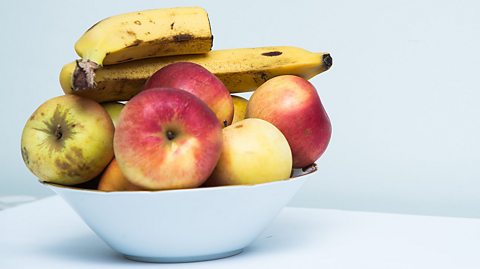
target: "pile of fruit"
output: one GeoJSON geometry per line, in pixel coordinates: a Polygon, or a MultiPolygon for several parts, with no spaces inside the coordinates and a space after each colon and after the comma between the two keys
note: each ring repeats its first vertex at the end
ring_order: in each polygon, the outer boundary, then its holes
{"type": "Polygon", "coordinates": [[[27,167],[42,181],[71,186],[88,186],[105,191],[159,190],[227,185],[254,184],[291,178],[292,168],[310,167],[325,151],[331,136],[331,125],[317,92],[308,79],[330,68],[332,60],[328,53],[314,53],[295,47],[269,47],[215,50],[211,51],[213,38],[207,12],[199,7],[183,7],[135,12],[109,17],[95,24],[84,33],[74,46],[81,59],[63,66],[60,75],[60,84],[65,94],[46,101],[30,116],[24,128],[21,143],[22,157],[27,167]],[[230,93],[254,91],[249,100],[230,93]]]}

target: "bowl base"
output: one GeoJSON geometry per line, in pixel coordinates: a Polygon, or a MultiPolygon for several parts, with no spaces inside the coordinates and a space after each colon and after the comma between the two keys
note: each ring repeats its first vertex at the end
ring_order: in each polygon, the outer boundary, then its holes
{"type": "Polygon", "coordinates": [[[213,254],[197,256],[174,257],[145,257],[141,256],[123,255],[128,259],[136,261],[154,263],[178,263],[195,262],[212,260],[224,258],[236,255],[242,252],[244,249],[238,249],[236,250],[213,254]]]}

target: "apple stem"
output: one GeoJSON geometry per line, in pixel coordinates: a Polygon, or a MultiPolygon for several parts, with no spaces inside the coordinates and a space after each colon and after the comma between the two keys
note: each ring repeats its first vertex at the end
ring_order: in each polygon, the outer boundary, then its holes
{"type": "Polygon", "coordinates": [[[173,140],[175,137],[175,133],[169,130],[168,132],[167,130],[166,136],[167,134],[167,139],[169,140],[173,140]]]}
{"type": "Polygon", "coordinates": [[[55,131],[55,133],[54,134],[58,141],[59,140],[61,139],[63,135],[62,133],[62,129],[60,124],[57,124],[55,131]]]}

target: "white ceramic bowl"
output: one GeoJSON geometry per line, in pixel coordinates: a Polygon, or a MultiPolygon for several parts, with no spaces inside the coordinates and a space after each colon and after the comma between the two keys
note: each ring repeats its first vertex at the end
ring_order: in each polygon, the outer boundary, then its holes
{"type": "Polygon", "coordinates": [[[185,262],[215,259],[235,255],[255,240],[258,235],[263,231],[289,201],[316,169],[311,169],[307,172],[295,171],[296,175],[289,180],[253,185],[214,187],[190,189],[161,191],[115,192],[105,192],[67,187],[46,183],[45,184],[58,194],[72,207],[91,229],[113,249],[130,259],[151,262],[185,262]]]}

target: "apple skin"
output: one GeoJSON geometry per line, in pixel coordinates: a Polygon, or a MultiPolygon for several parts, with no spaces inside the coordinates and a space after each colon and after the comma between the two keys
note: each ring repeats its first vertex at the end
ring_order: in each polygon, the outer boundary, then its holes
{"type": "Polygon", "coordinates": [[[212,73],[200,65],[188,62],[176,62],[162,68],[153,74],[147,81],[144,87],[146,89],[157,87],[162,87],[175,88],[187,91],[193,94],[205,102],[210,109],[214,112],[218,120],[223,126],[227,126],[231,124],[233,117],[234,109],[232,99],[228,90],[220,80],[212,73]]]}
{"type": "Polygon", "coordinates": [[[330,140],[332,130],[330,120],[323,106],[316,90],[312,84],[306,80],[300,77],[291,75],[284,75],[270,79],[260,86],[253,94],[248,103],[246,117],[263,119],[275,125],[285,136],[288,141],[292,151],[293,157],[293,166],[296,168],[303,168],[315,162],[325,152],[330,140]]]}
{"type": "Polygon", "coordinates": [[[235,123],[223,129],[223,147],[221,156],[214,171],[207,181],[204,186],[245,185],[257,184],[288,179],[292,171],[292,156],[290,148],[286,139],[280,131],[272,124],[264,120],[251,118],[243,120],[235,123]]]}
{"type": "Polygon", "coordinates": [[[125,177],[121,171],[115,158],[110,162],[110,163],[102,174],[98,186],[98,190],[109,192],[114,191],[138,191],[143,189],[133,184],[129,181],[125,177]]]}
{"type": "Polygon", "coordinates": [[[119,102],[108,102],[104,103],[100,103],[107,112],[111,118],[114,125],[114,127],[116,127],[120,113],[124,106],[124,104],[119,102]]]}
{"type": "Polygon", "coordinates": [[[133,184],[146,189],[153,190],[188,188],[198,187],[206,180],[213,170],[220,156],[222,145],[222,128],[214,114],[205,103],[191,93],[181,90],[169,88],[152,88],[141,92],[130,100],[121,112],[114,138],[114,150],[116,159],[123,174],[133,184]]]}
{"type": "Polygon", "coordinates": [[[21,140],[21,149],[23,160],[30,171],[43,181],[66,185],[73,185],[82,183],[90,180],[101,173],[113,157],[113,141],[114,127],[109,115],[101,105],[92,100],[74,95],[64,95],[48,100],[38,107],[36,111],[29,118],[24,127],[21,140]]]}
{"type": "Polygon", "coordinates": [[[232,95],[232,98],[234,106],[234,114],[232,122],[233,123],[240,121],[244,119],[245,119],[246,112],[248,101],[248,100],[242,97],[238,96],[232,95]]]}

